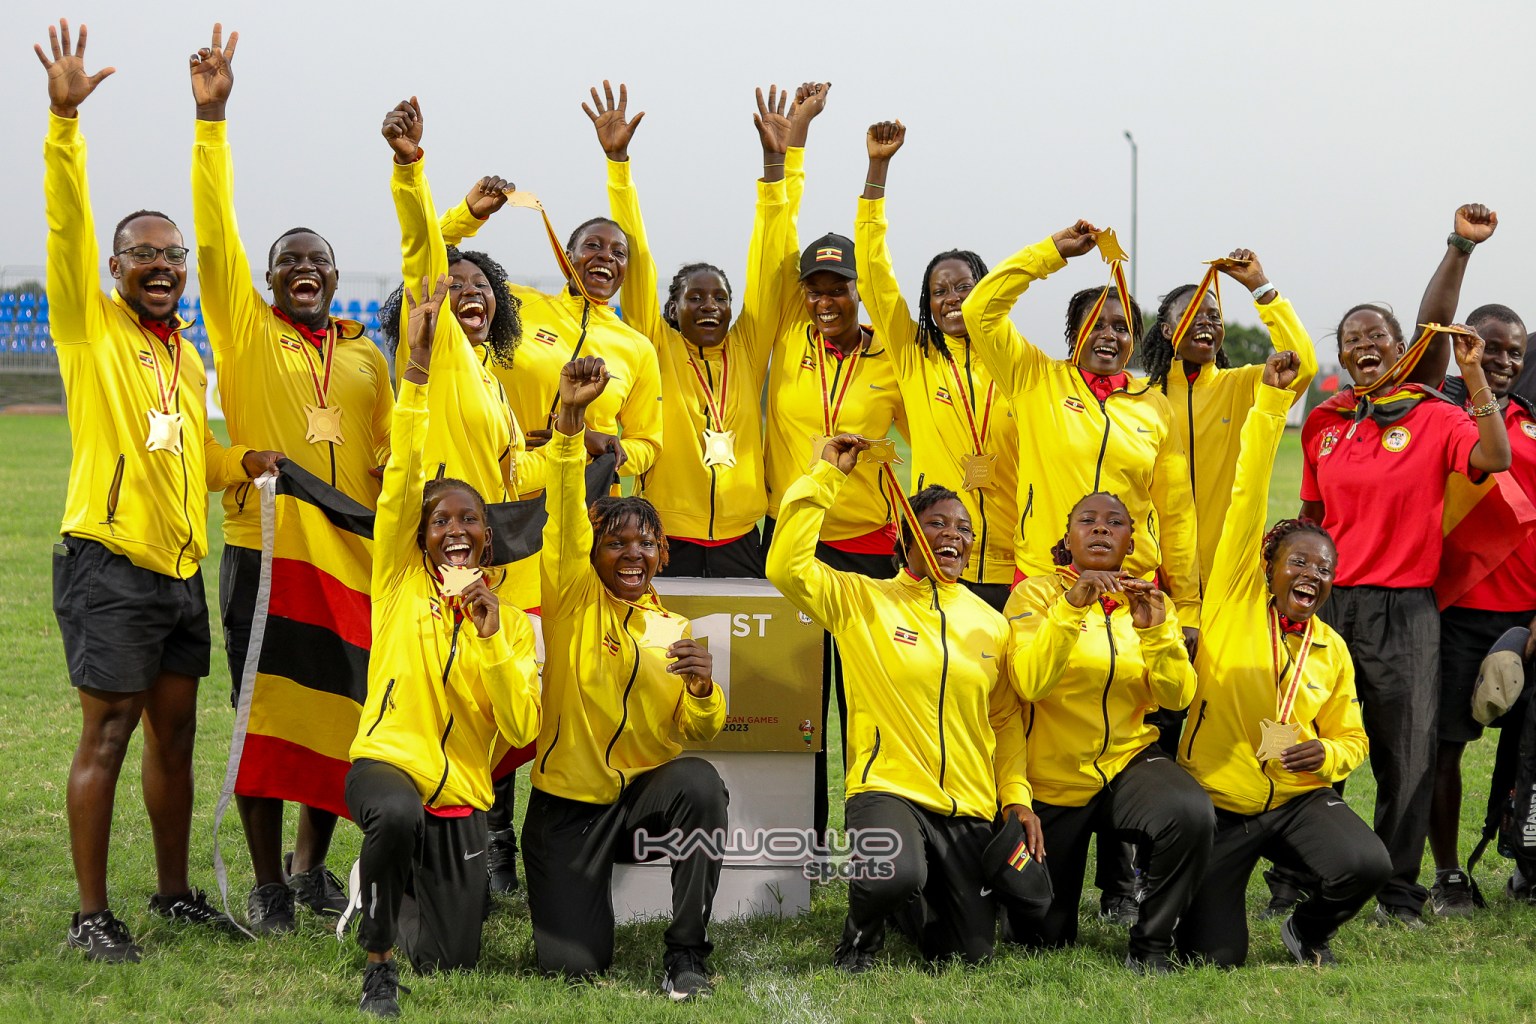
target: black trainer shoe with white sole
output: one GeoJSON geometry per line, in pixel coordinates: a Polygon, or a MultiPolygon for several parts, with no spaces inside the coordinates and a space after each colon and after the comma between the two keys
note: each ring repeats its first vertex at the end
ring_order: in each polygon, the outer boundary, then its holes
{"type": "Polygon", "coordinates": [[[149,900],[149,911],[173,922],[203,926],[234,938],[250,938],[248,934],[230,918],[210,905],[204,893],[197,889],[193,889],[179,896],[152,895],[149,900]]]}
{"type": "Polygon", "coordinates": [[[293,931],[296,927],[295,916],[294,896],[287,884],[276,882],[254,887],[248,895],[247,902],[248,920],[252,931],[259,935],[284,933],[293,931]]]}
{"type": "Polygon", "coordinates": [[[81,949],[89,959],[111,963],[137,963],[141,961],[142,952],[125,924],[116,918],[108,908],[88,915],[73,914],[67,934],[68,946],[81,949]]]}
{"type": "Polygon", "coordinates": [[[366,966],[363,978],[362,995],[359,1005],[360,1011],[382,1018],[396,1018],[400,1016],[398,997],[400,992],[410,993],[410,988],[399,984],[398,968],[392,959],[378,963],[371,963],[366,966]]]}
{"type": "Polygon", "coordinates": [[[1290,916],[1282,923],[1280,934],[1284,945],[1298,963],[1306,966],[1327,967],[1337,966],[1337,961],[1328,943],[1305,943],[1295,931],[1294,916],[1290,916]]]}
{"type": "Polygon", "coordinates": [[[707,998],[713,991],[706,959],[692,950],[667,955],[662,991],[675,1001],[689,1001],[707,998]]]}
{"type": "Polygon", "coordinates": [[[1436,879],[1430,891],[1430,904],[1435,914],[1442,917],[1469,917],[1474,914],[1476,907],[1472,886],[1467,875],[1459,869],[1436,871],[1436,879]]]}
{"type": "Polygon", "coordinates": [[[284,868],[289,877],[288,886],[292,891],[296,901],[305,905],[318,914],[340,915],[344,912],[348,903],[347,895],[338,877],[326,867],[324,863],[302,872],[292,872],[293,853],[289,852],[284,857],[284,868]]]}

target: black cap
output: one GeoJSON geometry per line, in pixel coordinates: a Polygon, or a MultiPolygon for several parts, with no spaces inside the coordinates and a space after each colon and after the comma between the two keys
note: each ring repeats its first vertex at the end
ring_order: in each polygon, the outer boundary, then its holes
{"type": "Polygon", "coordinates": [[[996,833],[983,852],[981,860],[981,871],[984,887],[992,889],[1000,897],[1023,905],[1029,910],[1043,914],[1052,901],[1052,887],[1046,867],[1028,854],[1025,832],[1021,820],[1008,814],[996,833]]]}
{"type": "Polygon", "coordinates": [[[828,233],[810,244],[802,254],[800,264],[800,280],[804,281],[808,276],[819,271],[828,271],[848,279],[857,279],[857,272],[854,251],[854,243],[846,237],[835,233],[828,233]]]}

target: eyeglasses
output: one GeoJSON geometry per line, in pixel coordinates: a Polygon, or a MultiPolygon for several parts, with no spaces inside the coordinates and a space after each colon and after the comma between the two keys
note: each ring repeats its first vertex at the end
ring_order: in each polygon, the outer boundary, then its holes
{"type": "Polygon", "coordinates": [[[128,256],[135,264],[146,265],[155,261],[159,255],[163,253],[167,262],[173,265],[181,265],[185,263],[190,250],[181,246],[171,246],[160,248],[147,245],[140,245],[116,252],[115,256],[128,256]]]}

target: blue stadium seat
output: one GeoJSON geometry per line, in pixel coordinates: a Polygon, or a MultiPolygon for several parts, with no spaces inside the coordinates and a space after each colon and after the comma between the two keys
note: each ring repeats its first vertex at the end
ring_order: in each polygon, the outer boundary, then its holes
{"type": "Polygon", "coordinates": [[[368,315],[365,324],[365,329],[370,332],[377,332],[382,329],[376,310],[368,315]]]}
{"type": "Polygon", "coordinates": [[[369,300],[364,308],[367,314],[377,314],[381,304],[376,300],[369,300]]]}
{"type": "Polygon", "coordinates": [[[18,298],[17,307],[28,308],[35,308],[37,303],[36,296],[31,293],[22,293],[18,298]]]}
{"type": "Polygon", "coordinates": [[[10,324],[15,322],[16,318],[16,311],[14,305],[7,305],[0,302],[0,324],[10,324]]]}
{"type": "Polygon", "coordinates": [[[338,299],[333,299],[330,310],[330,315],[338,317],[344,315],[345,310],[340,300],[338,299]]]}
{"type": "Polygon", "coordinates": [[[17,301],[17,297],[15,293],[7,292],[0,295],[0,307],[14,307],[17,301]]]}
{"type": "Polygon", "coordinates": [[[353,299],[346,305],[346,313],[347,317],[355,320],[361,317],[363,310],[362,304],[359,300],[353,299]]]}

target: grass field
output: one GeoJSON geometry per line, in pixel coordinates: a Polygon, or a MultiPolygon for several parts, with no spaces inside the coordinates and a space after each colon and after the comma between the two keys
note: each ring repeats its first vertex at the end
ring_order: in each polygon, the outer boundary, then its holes
{"type": "MultiPolygon", "coordinates": [[[[1536,909],[1510,905],[1501,892],[1507,865],[1493,856],[1482,876],[1494,907],[1473,921],[1436,922],[1418,935],[1351,923],[1333,944],[1345,966],[1328,972],[1297,968],[1283,949],[1275,923],[1254,922],[1250,967],[1227,974],[1206,968],[1151,981],[1123,970],[1124,935],[1086,916],[1097,894],[1086,895],[1081,943],[1076,949],[1038,954],[1006,951],[984,968],[926,971],[903,941],[891,939],[888,966],[854,980],[833,971],[828,963],[846,903],[845,885],[818,887],[812,913],[804,919],[723,924],[712,929],[719,985],[714,999],[700,1006],[673,1006],[659,995],[662,924],[654,922],[620,928],[616,971],[601,983],[574,987],[535,976],[525,901],[503,901],[487,927],[484,969],[470,975],[403,979],[416,991],[403,999],[405,1020],[613,1021],[1116,1021],[1359,1021],[1426,1020],[1511,1021],[1536,1019],[1536,971],[1532,970],[1536,909]]],[[[62,417],[0,417],[0,630],[10,668],[0,675],[0,756],[6,769],[0,789],[0,1020],[355,1021],[362,955],[353,943],[339,944],[320,921],[306,915],[296,935],[253,943],[222,941],[160,925],[144,908],[153,886],[152,850],[139,791],[136,753],[131,755],[118,791],[111,872],[113,904],[147,950],[144,964],[119,967],[93,965],[63,947],[63,934],[76,896],[67,845],[63,790],[79,722],[50,605],[49,560],[64,493],[69,437],[62,417]]],[[[212,815],[232,721],[222,652],[215,646],[214,671],[201,696],[197,805],[192,856],[195,883],[211,888],[212,815]]],[[[1481,820],[1492,744],[1485,740],[1469,749],[1463,839],[1469,845],[1481,820]]],[[[1271,502],[1271,516],[1294,513],[1299,469],[1295,436],[1287,436],[1271,502]]],[[[239,907],[251,880],[238,824],[230,822],[222,836],[239,907]]],[[[357,833],[343,826],[330,861],[343,874],[357,851],[357,833]]],[[[1365,771],[1350,783],[1349,802],[1368,817],[1373,788],[1365,771]]],[[[212,600],[218,555],[217,525],[207,570],[212,600]]],[[[1260,904],[1259,887],[1250,885],[1250,904],[1260,904]]]]}

